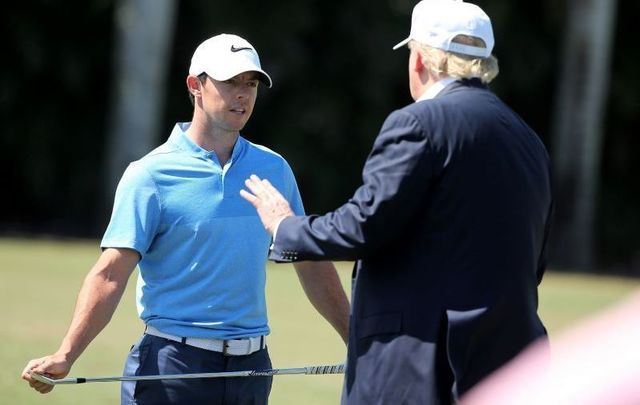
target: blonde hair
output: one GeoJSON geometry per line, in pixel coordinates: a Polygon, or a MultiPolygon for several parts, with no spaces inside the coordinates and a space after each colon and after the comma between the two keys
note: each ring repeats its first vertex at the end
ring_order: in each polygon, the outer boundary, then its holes
{"type": "MultiPolygon", "coordinates": [[[[499,74],[498,60],[492,55],[486,58],[484,58],[446,51],[423,44],[413,40],[408,43],[409,48],[416,51],[421,55],[425,65],[435,77],[439,79],[447,76],[464,79],[475,78],[479,79],[484,83],[489,83],[499,74]]],[[[463,35],[458,35],[451,40],[453,42],[480,47],[486,46],[483,40],[479,38],[463,35]]]]}

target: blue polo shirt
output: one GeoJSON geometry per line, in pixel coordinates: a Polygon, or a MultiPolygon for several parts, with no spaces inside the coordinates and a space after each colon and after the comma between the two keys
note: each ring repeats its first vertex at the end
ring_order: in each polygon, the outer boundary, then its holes
{"type": "Polygon", "coordinates": [[[111,219],[101,243],[101,247],[130,248],[141,254],[137,287],[137,309],[142,321],[167,333],[181,336],[226,339],[255,336],[269,333],[265,296],[265,270],[268,251],[271,240],[254,208],[239,195],[245,180],[253,173],[270,181],[287,199],[296,215],[304,215],[304,210],[292,170],[286,161],[277,153],[239,137],[228,162],[221,168],[215,154],[197,146],[184,132],[190,123],[177,123],[166,143],[128,166],[118,186],[111,219]]]}

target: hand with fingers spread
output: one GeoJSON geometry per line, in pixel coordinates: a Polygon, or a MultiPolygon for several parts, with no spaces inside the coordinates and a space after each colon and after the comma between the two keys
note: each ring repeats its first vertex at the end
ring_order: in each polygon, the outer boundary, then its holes
{"type": "Polygon", "coordinates": [[[273,236],[276,229],[281,220],[294,214],[287,201],[277,189],[275,189],[267,179],[261,179],[255,175],[251,175],[249,179],[245,180],[245,185],[251,191],[240,190],[241,196],[251,203],[256,209],[267,231],[273,236]]]}
{"type": "Polygon", "coordinates": [[[65,356],[59,355],[48,356],[31,360],[24,369],[21,377],[28,382],[31,387],[42,394],[48,393],[53,390],[54,386],[35,380],[31,375],[31,373],[35,373],[48,376],[48,377],[56,379],[64,378],[69,372],[72,364],[67,360],[65,356]]]}

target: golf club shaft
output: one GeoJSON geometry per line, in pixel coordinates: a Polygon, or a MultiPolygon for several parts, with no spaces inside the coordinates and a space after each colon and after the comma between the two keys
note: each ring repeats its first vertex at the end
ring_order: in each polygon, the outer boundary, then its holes
{"type": "Polygon", "coordinates": [[[317,366],[259,370],[253,370],[222,372],[183,374],[128,376],[90,377],[83,377],[56,379],[52,379],[48,377],[34,373],[30,374],[34,379],[51,385],[66,384],[77,384],[93,382],[135,381],[161,380],[172,379],[216,378],[231,377],[251,377],[268,376],[290,374],[305,374],[309,375],[326,374],[339,374],[344,373],[344,364],[339,365],[317,366]]]}

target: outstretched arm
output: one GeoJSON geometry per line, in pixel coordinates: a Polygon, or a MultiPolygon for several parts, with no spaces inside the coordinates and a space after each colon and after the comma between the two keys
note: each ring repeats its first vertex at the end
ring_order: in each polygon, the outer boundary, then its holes
{"type": "Polygon", "coordinates": [[[30,376],[30,372],[47,375],[54,379],[63,378],[68,374],[72,365],[89,344],[109,322],[124,292],[129,277],[139,261],[139,254],[135,251],[128,249],[119,249],[111,248],[104,251],[86,277],[77,298],[74,314],[69,328],[59,348],[54,354],[30,361],[24,369],[21,377],[29,382],[30,386],[41,393],[49,393],[54,387],[35,380],[30,376]]]}
{"type": "MultiPolygon", "coordinates": [[[[309,300],[316,309],[334,328],[346,343],[348,339],[349,309],[349,303],[333,263],[326,261],[318,262],[305,261],[294,263],[300,282],[309,300]]],[[[245,183],[251,193],[241,189],[241,195],[255,207],[267,231],[274,237],[281,219],[294,215],[286,199],[265,179],[260,179],[253,174],[245,183]]]]}
{"type": "Polygon", "coordinates": [[[421,211],[425,209],[433,180],[440,167],[438,151],[434,151],[423,126],[412,113],[402,110],[390,114],[383,126],[368,157],[362,172],[363,183],[346,203],[331,212],[321,215],[297,216],[289,218],[292,214],[288,206],[267,180],[262,180],[253,175],[244,183],[249,191],[241,191],[241,195],[255,207],[266,229],[273,235],[277,226],[273,249],[269,257],[273,261],[324,260],[352,260],[366,258],[379,253],[382,248],[402,237],[404,231],[421,211]]]}
{"type": "Polygon", "coordinates": [[[348,337],[349,313],[349,303],[333,263],[327,261],[321,262],[315,262],[306,261],[294,263],[300,282],[309,300],[318,312],[331,324],[341,337],[346,344],[348,337]]]}

